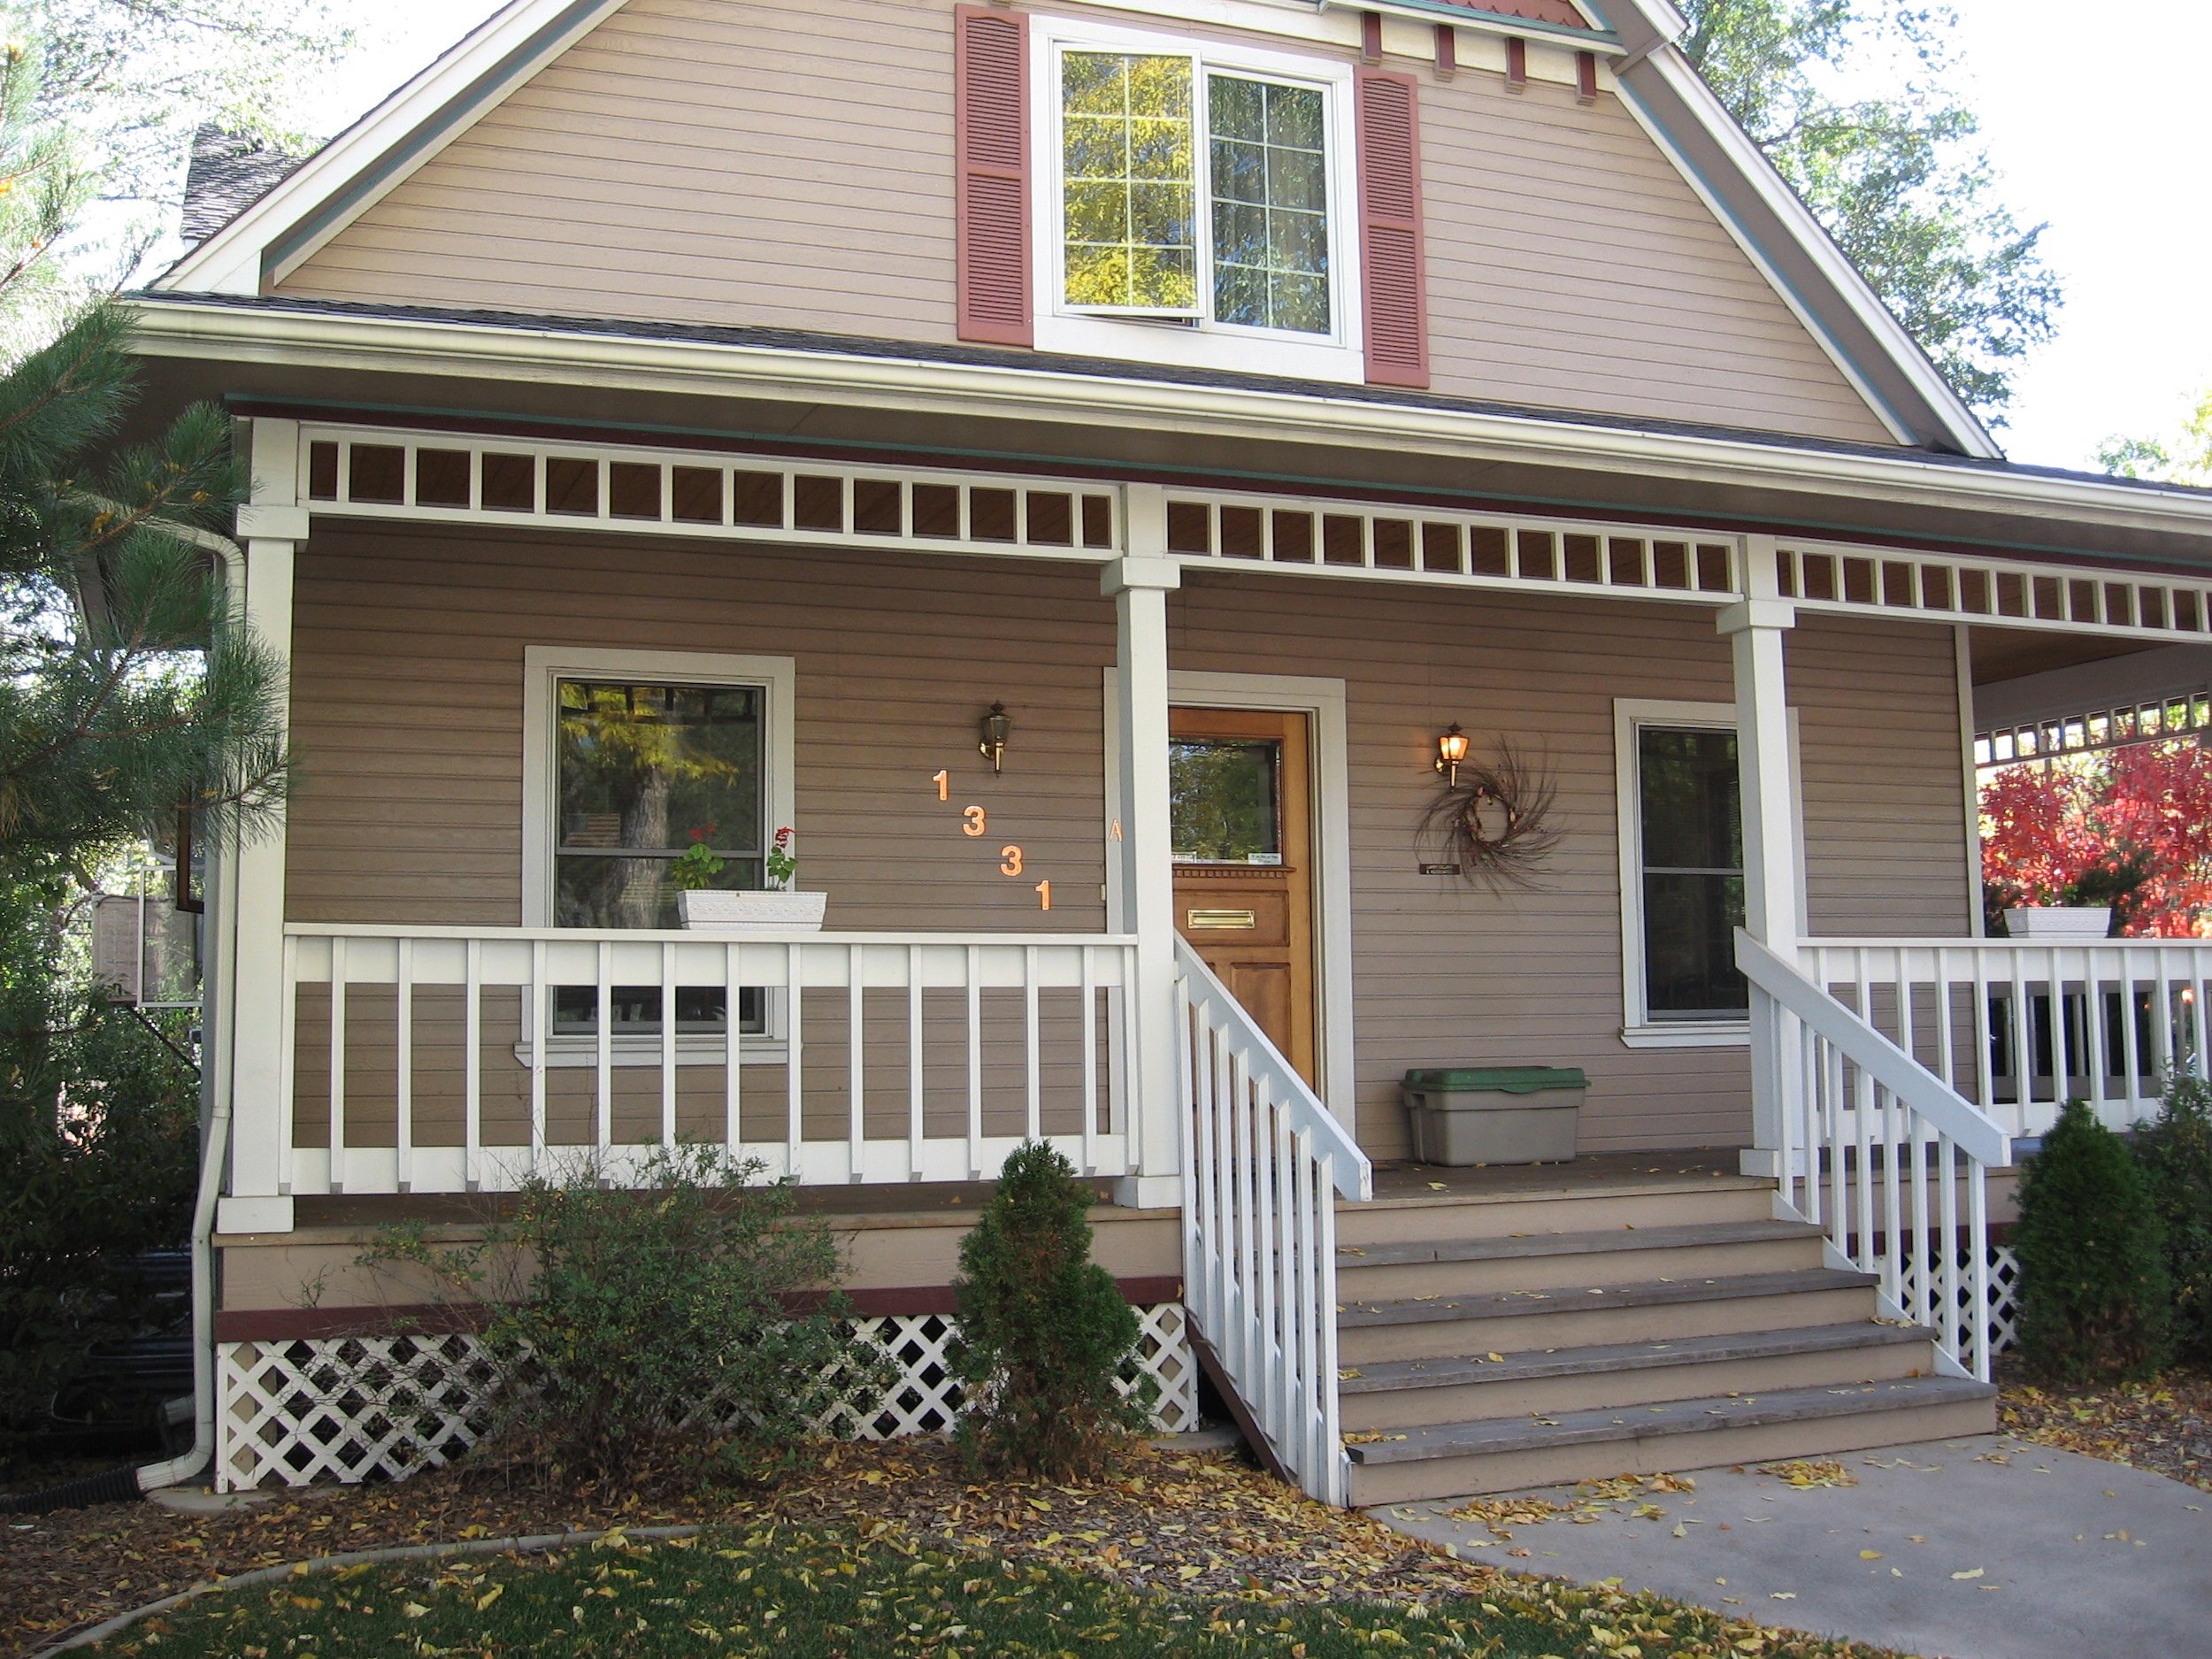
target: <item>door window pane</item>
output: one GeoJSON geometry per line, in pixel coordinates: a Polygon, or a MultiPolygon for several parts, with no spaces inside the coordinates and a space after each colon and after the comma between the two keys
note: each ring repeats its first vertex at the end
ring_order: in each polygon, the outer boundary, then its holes
{"type": "Polygon", "coordinates": [[[1073,305],[1189,314],[1197,308],[1196,173],[1192,62],[1184,57],[1071,51],[1063,58],[1063,163],[1065,300],[1073,305]]]}
{"type": "Polygon", "coordinates": [[[1295,332],[1326,334],[1331,329],[1324,93],[1317,88],[1291,87],[1224,74],[1209,76],[1210,192],[1214,242],[1215,316],[1219,321],[1295,332]]]}
{"type": "Polygon", "coordinates": [[[1644,727],[1638,732],[1646,1009],[1654,1022],[1740,1018],[1748,1010],[1747,987],[1734,961],[1733,934],[1745,915],[1745,884],[1735,733],[1724,730],[1644,727]]]}
{"type": "Polygon", "coordinates": [[[1177,860],[1275,864],[1282,860],[1278,782],[1281,745],[1274,741],[1179,739],[1170,743],[1170,760],[1173,854],[1177,860]]]}

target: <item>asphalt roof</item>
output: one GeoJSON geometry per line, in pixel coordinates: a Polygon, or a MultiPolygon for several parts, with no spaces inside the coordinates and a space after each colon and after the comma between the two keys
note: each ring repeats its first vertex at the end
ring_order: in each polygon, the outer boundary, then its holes
{"type": "Polygon", "coordinates": [[[286,155],[250,136],[227,132],[211,123],[196,132],[186,181],[180,232],[187,245],[196,245],[230,221],[302,164],[304,157],[286,155]]]}

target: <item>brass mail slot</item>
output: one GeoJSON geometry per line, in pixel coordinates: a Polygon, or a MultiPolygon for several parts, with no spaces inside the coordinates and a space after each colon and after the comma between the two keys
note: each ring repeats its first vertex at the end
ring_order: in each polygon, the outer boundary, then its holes
{"type": "Polygon", "coordinates": [[[1193,910],[1187,912],[1187,926],[1193,929],[1237,930],[1254,930],[1257,925],[1255,910],[1193,910]]]}

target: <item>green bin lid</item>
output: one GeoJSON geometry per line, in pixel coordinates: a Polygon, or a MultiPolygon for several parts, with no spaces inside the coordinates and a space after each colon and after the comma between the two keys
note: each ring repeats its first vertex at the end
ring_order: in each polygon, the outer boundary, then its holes
{"type": "Polygon", "coordinates": [[[1587,1087],[1587,1075],[1579,1068],[1542,1066],[1411,1070],[1402,1078],[1405,1088],[1420,1092],[1488,1091],[1518,1094],[1587,1087]]]}

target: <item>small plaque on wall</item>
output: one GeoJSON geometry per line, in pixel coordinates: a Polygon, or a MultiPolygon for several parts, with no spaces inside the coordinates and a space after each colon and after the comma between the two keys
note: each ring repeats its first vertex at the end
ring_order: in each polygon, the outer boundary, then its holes
{"type": "Polygon", "coordinates": [[[1424,875],[1458,876],[1463,873],[1462,864],[1455,863],[1423,863],[1418,865],[1419,872],[1424,875]]]}

